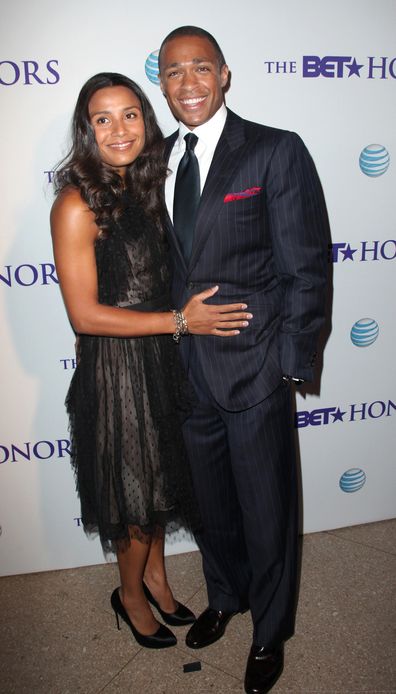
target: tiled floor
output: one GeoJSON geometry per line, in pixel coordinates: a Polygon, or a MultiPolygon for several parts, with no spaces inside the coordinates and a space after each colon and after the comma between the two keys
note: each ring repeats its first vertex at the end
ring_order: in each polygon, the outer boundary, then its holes
{"type": "MultiPolygon", "coordinates": [[[[243,675],[251,637],[250,614],[236,616],[230,623],[224,637],[214,645],[199,651],[191,651],[184,644],[185,628],[177,629],[178,647],[159,651],[140,649],[125,626],[118,632],[108,598],[118,582],[117,568],[114,564],[0,579],[0,694],[199,694],[243,692],[243,675]],[[201,671],[184,674],[183,664],[201,661],[201,671]]],[[[272,691],[299,694],[321,693],[332,694],[396,692],[396,619],[395,596],[396,558],[396,520],[308,535],[304,537],[302,573],[296,635],[286,644],[284,673],[272,691]]],[[[207,605],[199,553],[195,552],[167,558],[169,577],[177,597],[198,613],[207,605]]]]}

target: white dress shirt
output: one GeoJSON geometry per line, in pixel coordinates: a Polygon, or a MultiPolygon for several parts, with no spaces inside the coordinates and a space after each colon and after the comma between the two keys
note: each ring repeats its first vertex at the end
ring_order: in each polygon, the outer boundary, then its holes
{"type": "Polygon", "coordinates": [[[170,171],[167,178],[165,186],[165,198],[168,211],[170,217],[173,222],[173,204],[175,183],[178,165],[185,152],[186,146],[184,139],[186,134],[192,132],[198,137],[198,141],[194,150],[198,160],[200,173],[200,188],[202,193],[213,157],[217,145],[224,127],[227,115],[226,107],[224,103],[211,119],[203,124],[198,126],[192,131],[188,128],[183,123],[179,122],[179,133],[171,152],[168,164],[170,171]]]}

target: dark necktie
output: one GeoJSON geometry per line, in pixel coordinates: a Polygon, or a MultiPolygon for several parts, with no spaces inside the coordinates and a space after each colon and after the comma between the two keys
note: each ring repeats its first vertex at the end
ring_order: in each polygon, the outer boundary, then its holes
{"type": "Polygon", "coordinates": [[[184,257],[187,263],[190,257],[192,248],[195,225],[200,198],[200,183],[199,164],[194,149],[198,141],[198,137],[192,133],[188,133],[185,137],[186,149],[178,167],[176,178],[174,195],[173,216],[173,221],[176,234],[179,240],[184,257]]]}

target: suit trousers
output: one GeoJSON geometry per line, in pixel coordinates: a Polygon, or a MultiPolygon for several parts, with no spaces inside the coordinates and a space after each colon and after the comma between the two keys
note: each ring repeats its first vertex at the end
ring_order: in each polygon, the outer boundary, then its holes
{"type": "Polygon", "coordinates": [[[240,412],[229,412],[221,408],[211,397],[208,389],[202,379],[202,370],[197,372],[190,360],[189,376],[195,389],[198,401],[192,414],[182,426],[191,467],[194,486],[203,525],[196,537],[203,558],[203,568],[207,584],[209,606],[218,610],[237,612],[250,608],[254,627],[253,642],[260,646],[273,647],[293,635],[296,603],[298,551],[297,482],[290,386],[282,382],[274,392],[259,404],[240,412]]]}

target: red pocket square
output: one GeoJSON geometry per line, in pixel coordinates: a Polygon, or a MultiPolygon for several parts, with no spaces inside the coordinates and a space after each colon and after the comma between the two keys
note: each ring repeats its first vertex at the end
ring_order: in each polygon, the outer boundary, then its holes
{"type": "Polygon", "coordinates": [[[237,200],[241,200],[258,195],[261,191],[263,187],[252,187],[240,192],[232,193],[227,194],[224,198],[225,203],[237,200]]]}

